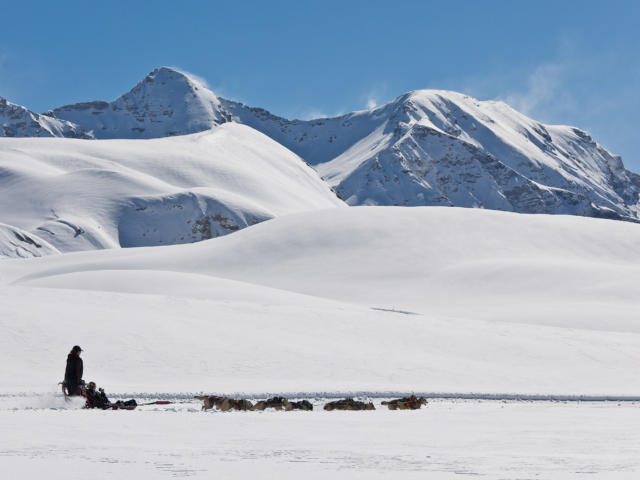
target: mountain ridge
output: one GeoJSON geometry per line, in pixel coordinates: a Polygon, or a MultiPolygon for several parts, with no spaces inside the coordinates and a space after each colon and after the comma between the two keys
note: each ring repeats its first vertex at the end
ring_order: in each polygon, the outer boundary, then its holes
{"type": "Polygon", "coordinates": [[[76,124],[65,120],[52,118],[47,115],[37,113],[30,110],[23,106],[12,103],[8,101],[4,98],[0,96],[0,137],[56,137],[79,138],[93,138],[83,128],[76,124]]]}
{"type": "Polygon", "coordinates": [[[45,112],[44,116],[74,124],[96,138],[151,138],[180,135],[207,130],[229,122],[244,124],[266,135],[301,157],[318,171],[323,179],[350,205],[398,205],[403,206],[440,205],[486,208],[525,213],[569,214],[633,221],[640,221],[640,176],[626,169],[621,158],[604,149],[585,131],[569,126],[547,125],[525,116],[501,101],[481,101],[464,94],[447,90],[416,90],[408,92],[383,105],[334,117],[306,120],[288,120],[261,108],[216,96],[202,81],[173,67],[158,67],[128,92],[111,102],[96,101],[64,106],[45,112]]]}
{"type": "Polygon", "coordinates": [[[625,169],[620,157],[611,154],[585,132],[574,127],[545,125],[528,118],[502,102],[477,100],[460,93],[442,90],[416,90],[402,95],[386,104],[368,111],[352,112],[338,117],[305,121],[283,119],[261,109],[247,107],[237,102],[223,101],[233,120],[249,125],[275,139],[315,166],[323,178],[351,205],[443,205],[492,208],[523,213],[563,213],[638,221],[639,212],[640,176],[625,169]]]}

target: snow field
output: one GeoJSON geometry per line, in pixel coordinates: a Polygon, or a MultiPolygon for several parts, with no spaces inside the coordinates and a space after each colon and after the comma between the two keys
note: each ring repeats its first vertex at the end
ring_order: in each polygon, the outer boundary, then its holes
{"type": "Polygon", "coordinates": [[[132,478],[159,479],[180,477],[209,478],[214,474],[226,478],[297,478],[419,478],[452,479],[467,475],[506,479],[580,479],[585,478],[636,479],[640,468],[637,452],[640,447],[640,434],[635,426],[640,420],[637,405],[486,402],[443,402],[432,402],[418,411],[324,412],[199,412],[192,409],[141,409],[131,412],[55,410],[0,410],[0,421],[12,434],[0,436],[0,456],[4,474],[11,478],[81,479],[90,471],[92,478],[132,478]]]}
{"type": "Polygon", "coordinates": [[[94,380],[116,399],[122,392],[140,392],[136,398],[204,393],[234,394],[382,391],[638,396],[640,349],[636,287],[640,279],[639,226],[615,221],[447,208],[374,208],[327,209],[283,216],[223,237],[193,244],[83,252],[0,262],[0,423],[7,434],[0,436],[0,464],[7,477],[44,478],[140,478],[211,477],[214,473],[225,478],[422,478],[451,479],[470,474],[502,479],[636,479],[640,470],[637,403],[432,401],[420,411],[328,412],[201,412],[199,402],[140,408],[134,412],[88,411],[61,402],[56,384],[62,377],[66,352],[76,343],[84,347],[85,381],[94,380]]]}
{"type": "Polygon", "coordinates": [[[510,214],[502,212],[440,208],[374,208],[330,209],[282,217],[221,238],[195,244],[167,247],[87,252],[20,261],[4,261],[0,266],[0,296],[5,314],[1,317],[2,391],[39,393],[61,379],[65,354],[76,342],[85,348],[86,380],[95,380],[111,392],[320,392],[368,391],[614,395],[638,395],[640,348],[637,314],[640,308],[635,286],[640,278],[639,225],[585,218],[510,214]],[[36,331],[41,341],[31,340],[36,331]]]}

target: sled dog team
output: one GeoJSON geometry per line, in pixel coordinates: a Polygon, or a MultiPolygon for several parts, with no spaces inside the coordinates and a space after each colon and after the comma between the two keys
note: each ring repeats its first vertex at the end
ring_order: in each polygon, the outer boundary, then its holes
{"type": "MultiPolygon", "coordinates": [[[[257,402],[254,406],[251,401],[244,399],[232,399],[227,397],[217,396],[195,396],[195,398],[203,402],[202,410],[208,410],[214,408],[221,411],[237,410],[242,411],[248,411],[263,410],[270,408],[281,411],[302,410],[313,410],[313,406],[309,401],[305,400],[294,402],[290,401],[283,397],[275,397],[262,401],[257,402]]],[[[411,394],[411,396],[389,401],[383,401],[382,404],[387,406],[389,410],[416,410],[427,404],[427,400],[423,397],[417,397],[411,394]]],[[[324,410],[328,411],[337,410],[348,410],[352,411],[363,410],[375,410],[373,403],[367,403],[349,398],[330,402],[324,405],[324,410]]]]}
{"type": "MultiPolygon", "coordinates": [[[[102,388],[96,390],[96,385],[93,381],[85,385],[82,379],[83,373],[83,361],[80,355],[83,350],[76,344],[68,355],[63,386],[63,391],[66,396],[82,396],[86,398],[86,408],[115,409],[133,409],[136,405],[135,399],[125,402],[119,401],[114,403],[110,402],[102,388]]],[[[260,411],[270,408],[287,411],[296,410],[313,411],[313,406],[308,400],[290,401],[283,397],[275,397],[255,403],[245,399],[232,399],[228,397],[216,396],[194,396],[203,402],[202,410],[216,409],[222,411],[236,410],[241,411],[260,411]]],[[[388,401],[383,401],[381,405],[386,405],[389,410],[411,410],[420,409],[422,405],[427,405],[427,400],[423,397],[412,396],[388,401]]],[[[324,410],[328,411],[337,410],[375,410],[373,403],[367,403],[349,398],[330,402],[324,405],[324,410]]]]}

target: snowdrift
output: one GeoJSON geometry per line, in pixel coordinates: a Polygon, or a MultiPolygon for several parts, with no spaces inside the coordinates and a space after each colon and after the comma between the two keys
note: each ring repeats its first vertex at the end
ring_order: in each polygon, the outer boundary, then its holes
{"type": "MultiPolygon", "coordinates": [[[[96,249],[188,243],[223,235],[279,215],[344,205],[311,169],[293,153],[251,128],[236,124],[225,124],[213,130],[193,135],[147,140],[93,140],[21,138],[1,140],[0,151],[0,221],[28,232],[61,252],[96,249]]],[[[5,242],[0,250],[6,256],[24,256],[27,244],[12,248],[5,242]]]]}
{"type": "Polygon", "coordinates": [[[360,207],[317,211],[280,217],[223,237],[189,245],[73,253],[26,260],[4,260],[0,265],[0,292],[4,313],[1,320],[2,390],[34,391],[60,377],[66,352],[75,342],[86,348],[87,378],[106,383],[110,390],[239,392],[400,391],[503,392],[550,394],[639,395],[640,326],[637,320],[640,303],[636,291],[640,278],[639,225],[587,218],[533,215],[451,208],[360,207]]]}

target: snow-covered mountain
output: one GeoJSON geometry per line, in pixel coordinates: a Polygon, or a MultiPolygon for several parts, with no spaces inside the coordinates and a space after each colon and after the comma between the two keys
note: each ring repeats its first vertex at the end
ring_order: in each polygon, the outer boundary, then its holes
{"type": "Polygon", "coordinates": [[[528,213],[567,214],[637,220],[640,216],[640,176],[625,169],[620,158],[608,152],[585,132],[573,127],[544,125],[521,114],[502,102],[479,101],[465,95],[447,91],[423,90],[408,93],[383,106],[332,118],[307,121],[291,121],[272,115],[267,111],[224,100],[222,104],[234,120],[262,131],[315,165],[322,177],[351,205],[441,205],[485,208],[528,213]]]}
{"type": "Polygon", "coordinates": [[[226,234],[279,215],[345,205],[318,176],[316,172],[290,151],[254,129],[232,122],[215,129],[186,136],[145,140],[92,140],[21,138],[0,140],[0,223],[0,256],[39,256],[46,253],[109,248],[162,245],[193,242],[226,234]]]}
{"type": "Polygon", "coordinates": [[[264,110],[217,97],[201,82],[177,70],[162,66],[151,73],[131,91],[112,103],[98,102],[61,107],[46,114],[76,123],[99,138],[145,138],[197,132],[230,120],[250,126],[264,133],[316,166],[322,177],[351,205],[440,205],[487,208],[525,213],[553,213],[637,220],[640,215],[640,177],[625,169],[620,158],[607,151],[585,132],[576,128],[544,125],[521,114],[502,102],[482,101],[451,91],[424,90],[407,93],[380,107],[332,118],[307,121],[289,120],[275,116],[264,110]]]}
{"type": "Polygon", "coordinates": [[[204,131],[229,120],[220,105],[220,101],[213,92],[194,77],[169,67],[159,67],[149,74],[131,90],[112,102],[96,101],[64,106],[45,112],[44,115],[69,121],[82,126],[88,131],[92,131],[94,136],[99,139],[118,138],[152,138],[181,135],[204,131]]]}
{"type": "Polygon", "coordinates": [[[92,138],[91,134],[87,134],[83,128],[71,122],[64,120],[52,118],[48,116],[35,113],[22,106],[14,104],[1,97],[0,98],[0,137],[59,137],[82,138],[92,138]]]}
{"type": "MultiPolygon", "coordinates": [[[[620,157],[610,153],[585,132],[573,127],[544,125],[521,114],[502,102],[482,101],[451,91],[423,90],[407,93],[384,105],[371,110],[355,112],[337,117],[305,121],[284,119],[261,109],[218,97],[196,78],[173,68],[161,67],[152,72],[129,92],[112,102],[91,102],[65,106],[47,112],[39,118],[60,121],[99,138],[153,138],[179,135],[203,131],[231,121],[249,126],[265,134],[297,154],[316,168],[322,177],[349,205],[441,205],[485,208],[526,213],[568,214],[640,221],[640,176],[625,169],[620,157]]],[[[54,131],[56,135],[63,136],[64,132],[54,131]]]]}

